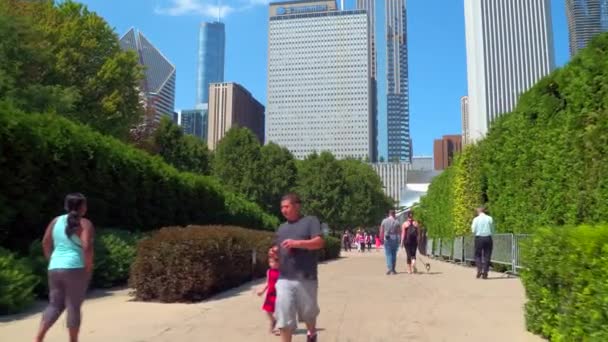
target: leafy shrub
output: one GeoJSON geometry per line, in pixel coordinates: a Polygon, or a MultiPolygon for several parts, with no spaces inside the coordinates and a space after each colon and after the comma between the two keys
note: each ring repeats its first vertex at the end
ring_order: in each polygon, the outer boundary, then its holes
{"type": "Polygon", "coordinates": [[[145,227],[150,230],[169,225],[204,224],[233,224],[255,229],[273,229],[279,224],[276,218],[263,212],[261,208],[238,195],[224,190],[215,179],[205,176],[179,172],[156,157],[56,115],[44,114],[26,114],[0,103],[0,199],[0,226],[8,229],[6,234],[0,234],[0,245],[26,248],[34,239],[42,237],[44,228],[51,218],[62,211],[63,196],[67,193],[77,191],[84,193],[89,199],[89,216],[96,226],[145,227]]]}
{"type": "Polygon", "coordinates": [[[475,205],[485,204],[494,218],[499,232],[527,233],[535,227],[604,223],[608,221],[608,100],[608,32],[598,36],[565,66],[552,72],[523,94],[512,112],[503,114],[493,122],[486,137],[461,155],[457,162],[431,183],[427,196],[422,199],[418,216],[429,230],[430,237],[449,237],[467,232],[475,205]]]}
{"type": "Polygon", "coordinates": [[[33,273],[37,278],[37,284],[35,288],[34,287],[34,292],[38,298],[47,298],[49,289],[48,288],[48,262],[45,257],[42,246],[41,240],[35,240],[30,246],[28,255],[27,262],[33,273]]]}
{"type": "Polygon", "coordinates": [[[114,286],[126,284],[129,277],[130,268],[136,256],[136,247],[139,235],[130,232],[125,230],[111,229],[104,229],[98,231],[95,241],[95,258],[92,285],[97,288],[106,288],[114,286]]]}
{"type": "Polygon", "coordinates": [[[337,238],[329,236],[324,237],[325,245],[323,249],[319,251],[319,261],[323,261],[336,259],[340,257],[341,247],[341,240],[337,238]]]}
{"type": "Polygon", "coordinates": [[[39,281],[27,263],[19,259],[12,253],[7,250],[0,248],[0,314],[6,314],[15,313],[25,308],[32,303],[35,298],[34,291],[39,281]]]}
{"type": "Polygon", "coordinates": [[[273,233],[249,230],[237,227],[221,226],[189,226],[185,228],[177,227],[163,228],[138,244],[136,257],[131,270],[130,285],[133,289],[136,299],[145,301],[156,300],[163,302],[189,302],[202,300],[213,294],[239,285],[251,279],[263,276],[267,268],[267,252],[272,243],[273,233]],[[252,250],[256,250],[256,267],[252,266],[252,250]]]}
{"type": "Polygon", "coordinates": [[[605,278],[608,271],[608,225],[594,227],[588,226],[574,227],[557,227],[538,230],[526,244],[524,250],[524,261],[527,268],[521,275],[528,299],[525,308],[527,328],[532,332],[543,335],[553,341],[608,341],[608,283],[605,278]]]}

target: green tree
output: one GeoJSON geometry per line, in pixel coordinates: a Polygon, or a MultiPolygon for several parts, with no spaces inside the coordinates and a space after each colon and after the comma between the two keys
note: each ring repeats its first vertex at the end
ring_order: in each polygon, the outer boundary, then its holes
{"type": "Polygon", "coordinates": [[[341,211],[342,219],[348,227],[361,226],[376,226],[386,214],[388,210],[394,206],[393,200],[386,196],[383,191],[383,185],[380,178],[370,165],[360,161],[352,159],[340,160],[345,180],[347,191],[344,201],[344,206],[341,211]]]}
{"type": "Polygon", "coordinates": [[[182,171],[192,172],[206,175],[210,174],[210,153],[205,143],[199,139],[193,136],[185,135],[180,127],[176,125],[168,118],[163,118],[158,128],[154,134],[154,140],[157,153],[168,163],[182,171]]]}
{"type": "Polygon", "coordinates": [[[25,111],[55,112],[86,124],[103,133],[125,138],[132,127],[141,119],[142,111],[139,94],[142,71],[135,53],[122,51],[117,36],[107,22],[81,4],[65,1],[55,4],[51,1],[4,0],[0,5],[0,39],[3,43],[0,54],[7,57],[0,72],[0,97],[9,100],[25,111]]]}
{"type": "Polygon", "coordinates": [[[249,129],[236,127],[230,129],[218,144],[215,153],[212,164],[212,172],[218,179],[230,189],[243,194],[249,199],[260,204],[264,192],[263,187],[261,146],[257,138],[249,129]]]}
{"type": "Polygon", "coordinates": [[[303,202],[303,211],[307,214],[317,216],[322,222],[326,222],[333,229],[340,229],[346,225],[343,212],[345,209],[345,198],[348,193],[343,167],[337,159],[329,152],[323,152],[319,155],[314,153],[298,164],[298,183],[297,190],[301,197],[303,202]]]}
{"type": "Polygon", "coordinates": [[[295,159],[289,150],[272,142],[261,147],[261,163],[260,165],[261,175],[263,179],[262,184],[262,195],[259,202],[267,211],[281,218],[280,207],[280,199],[286,193],[294,190],[296,186],[297,176],[297,168],[295,159]]]}

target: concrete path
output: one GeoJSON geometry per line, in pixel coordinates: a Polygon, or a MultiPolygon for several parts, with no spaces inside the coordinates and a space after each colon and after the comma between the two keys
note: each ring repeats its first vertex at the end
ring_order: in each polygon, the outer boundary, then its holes
{"type": "MultiPolygon", "coordinates": [[[[463,342],[480,341],[542,341],[525,331],[523,314],[524,290],[518,278],[503,278],[501,274],[491,274],[488,280],[475,280],[473,269],[431,260],[432,272],[413,275],[403,273],[392,276],[385,275],[385,264],[382,252],[373,251],[364,255],[353,252],[338,260],[320,266],[320,303],[322,312],[319,321],[320,332],[319,341],[352,342],[435,341],[463,342]]],[[[236,341],[263,342],[280,340],[267,333],[268,324],[261,310],[262,299],[252,294],[251,283],[204,302],[196,304],[165,304],[132,302],[126,290],[104,293],[85,302],[82,341],[89,342],[170,342],[236,341]]],[[[0,317],[0,341],[32,341],[39,321],[39,311],[31,314],[11,317],[0,317]]],[[[47,342],[68,341],[63,316],[47,337],[47,342]]],[[[305,331],[302,327],[294,341],[305,341],[305,331]]],[[[400,255],[398,269],[404,271],[404,256],[400,255]]]]}

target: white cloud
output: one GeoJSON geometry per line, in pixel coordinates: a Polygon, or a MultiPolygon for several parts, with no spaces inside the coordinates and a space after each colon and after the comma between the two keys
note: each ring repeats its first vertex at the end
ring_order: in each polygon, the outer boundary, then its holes
{"type": "Polygon", "coordinates": [[[248,10],[256,6],[267,5],[273,0],[240,0],[239,6],[234,6],[235,0],[223,0],[221,3],[216,0],[170,0],[170,5],[165,7],[158,7],[154,10],[157,14],[173,16],[196,15],[212,18],[216,18],[218,17],[223,18],[235,12],[248,10]],[[223,2],[232,2],[234,5],[224,5],[223,2]]]}

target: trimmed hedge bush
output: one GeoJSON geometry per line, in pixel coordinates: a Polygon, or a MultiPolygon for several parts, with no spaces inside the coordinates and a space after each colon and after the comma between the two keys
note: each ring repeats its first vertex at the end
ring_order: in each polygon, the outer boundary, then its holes
{"type": "Polygon", "coordinates": [[[96,226],[121,226],[136,228],[156,229],[163,226],[213,223],[233,224],[255,229],[274,229],[278,224],[278,220],[241,196],[224,190],[215,179],[205,176],[179,172],[156,157],[56,115],[22,113],[0,103],[0,203],[0,225],[5,231],[0,234],[0,245],[16,247],[23,250],[35,239],[41,237],[44,229],[51,218],[62,211],[63,199],[66,193],[77,191],[84,193],[89,199],[89,216],[96,226]]]}
{"type": "Polygon", "coordinates": [[[267,254],[275,234],[234,227],[224,226],[189,226],[185,228],[177,227],[164,228],[139,243],[136,258],[131,270],[130,285],[134,290],[136,300],[170,302],[188,302],[199,301],[219,292],[239,285],[254,278],[264,276],[267,268],[267,254]],[[256,267],[252,268],[252,250],[256,250],[256,267]]]}
{"type": "Polygon", "coordinates": [[[24,260],[16,258],[16,255],[4,249],[0,248],[0,314],[9,314],[18,312],[24,309],[32,303],[35,298],[35,288],[38,282],[37,278],[28,264],[24,260]]]}
{"type": "Polygon", "coordinates": [[[336,259],[340,257],[341,249],[341,240],[337,238],[329,236],[324,237],[325,242],[324,249],[318,251],[319,260],[322,261],[336,259]]]}
{"type": "MultiPolygon", "coordinates": [[[[155,300],[163,302],[190,302],[203,300],[214,294],[239,285],[245,282],[265,275],[268,268],[267,259],[268,249],[272,246],[275,235],[271,233],[251,230],[238,227],[222,226],[189,226],[184,228],[180,227],[172,227],[164,228],[139,243],[135,260],[131,269],[130,285],[134,290],[134,294],[137,300],[150,301],[155,300]],[[252,266],[252,250],[256,251],[255,266],[252,266]]],[[[338,258],[340,254],[340,240],[332,237],[327,237],[324,250],[319,251],[320,261],[338,258]]]]}
{"type": "Polygon", "coordinates": [[[608,273],[608,225],[594,227],[588,226],[575,227],[558,227],[538,230],[524,248],[524,261],[527,268],[522,272],[522,280],[529,300],[525,306],[527,328],[531,331],[544,336],[553,341],[608,341],[608,283],[605,278],[608,273]]]}
{"type": "Polygon", "coordinates": [[[98,230],[95,240],[95,256],[93,277],[91,285],[96,288],[107,288],[119,285],[123,285],[127,283],[129,278],[130,268],[135,258],[137,250],[137,243],[141,236],[125,230],[111,229],[98,230]]]}
{"type": "Polygon", "coordinates": [[[566,65],[545,77],[521,96],[515,109],[503,115],[493,122],[486,137],[460,155],[455,164],[445,171],[449,175],[434,179],[425,198],[421,201],[419,217],[429,229],[429,235],[433,237],[447,237],[467,233],[475,206],[486,204],[500,232],[529,233],[537,227],[604,223],[608,221],[608,32],[598,36],[566,65]],[[448,201],[446,194],[454,195],[448,201]]]}

